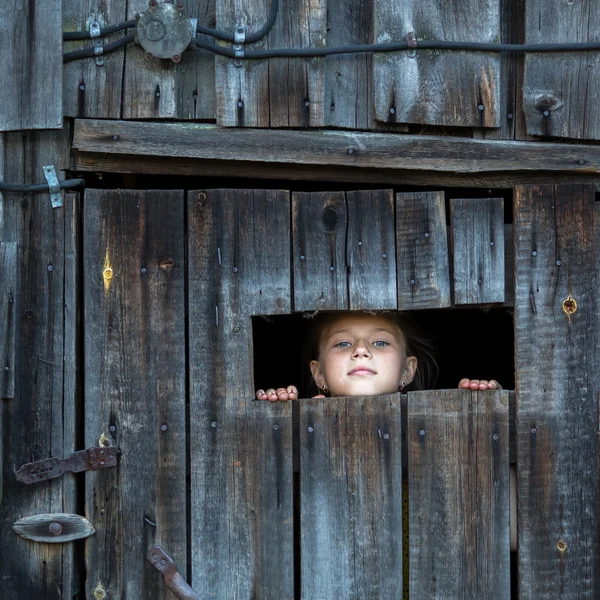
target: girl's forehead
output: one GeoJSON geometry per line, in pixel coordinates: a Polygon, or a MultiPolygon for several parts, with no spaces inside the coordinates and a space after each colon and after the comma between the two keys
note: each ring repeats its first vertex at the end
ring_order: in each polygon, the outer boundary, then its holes
{"type": "Polygon", "coordinates": [[[357,314],[350,313],[332,317],[322,332],[322,340],[334,334],[338,331],[379,330],[387,331],[401,338],[402,336],[400,328],[391,316],[383,315],[374,315],[357,313],[357,314]]]}

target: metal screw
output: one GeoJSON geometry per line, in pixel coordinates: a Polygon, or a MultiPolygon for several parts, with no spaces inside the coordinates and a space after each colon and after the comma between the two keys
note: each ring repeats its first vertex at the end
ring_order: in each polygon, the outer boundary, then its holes
{"type": "Polygon", "coordinates": [[[167,424],[162,424],[161,427],[161,431],[167,431],[168,427],[167,424]]]}
{"type": "Polygon", "coordinates": [[[100,461],[100,465],[104,465],[106,463],[104,461],[100,461]]]}
{"type": "Polygon", "coordinates": [[[301,255],[300,258],[301,260],[305,260],[305,255],[301,255]]]}
{"type": "Polygon", "coordinates": [[[49,264],[47,267],[47,270],[50,272],[54,271],[53,270],[53,265],[49,264]]]}
{"type": "Polygon", "coordinates": [[[145,274],[147,271],[148,270],[144,267],[142,267],[141,272],[143,274],[145,274]]]}
{"type": "Polygon", "coordinates": [[[181,60],[181,55],[175,55],[172,57],[172,61],[175,63],[179,63],[181,60]]]}
{"type": "Polygon", "coordinates": [[[383,438],[387,440],[390,437],[388,433],[384,433],[383,438]]]}
{"type": "Polygon", "coordinates": [[[533,250],[535,251],[532,251],[532,256],[535,256],[533,257],[537,256],[537,251],[533,250]]]}
{"type": "Polygon", "coordinates": [[[490,243],[491,248],[492,247],[496,244],[492,241],[490,243]]]}
{"type": "Polygon", "coordinates": [[[237,102],[237,106],[238,108],[242,108],[244,105],[243,101],[240,100],[237,102]]]}
{"type": "Polygon", "coordinates": [[[308,432],[311,433],[313,433],[314,429],[312,426],[309,426],[308,428],[308,432]]]}
{"type": "Polygon", "coordinates": [[[548,117],[550,114],[551,113],[547,110],[546,109],[543,113],[544,118],[545,117],[548,117]]]}
{"type": "Polygon", "coordinates": [[[410,280],[410,285],[414,285],[415,284],[415,280],[413,279],[410,280]]]}
{"type": "Polygon", "coordinates": [[[63,528],[61,524],[57,522],[52,522],[49,527],[49,531],[54,535],[58,535],[62,532],[63,528]]]}
{"type": "Polygon", "coordinates": [[[5,366],[4,369],[5,371],[9,371],[9,367],[7,366],[5,366]]]}
{"type": "Polygon", "coordinates": [[[484,105],[480,104],[478,106],[478,110],[481,111],[485,110],[484,109],[484,105]]]}
{"type": "Polygon", "coordinates": [[[216,421],[212,421],[211,426],[212,428],[216,428],[217,427],[217,423],[216,421]]]}
{"type": "Polygon", "coordinates": [[[499,438],[499,435],[496,433],[493,434],[493,439],[496,440],[500,439],[499,438]]]}
{"type": "Polygon", "coordinates": [[[152,53],[148,52],[146,52],[145,55],[145,59],[147,60],[151,60],[153,57],[152,53]]]}
{"type": "Polygon", "coordinates": [[[584,165],[585,164],[585,160],[583,159],[579,159],[578,163],[581,165],[584,165]]]}
{"type": "Polygon", "coordinates": [[[562,260],[558,259],[555,264],[558,266],[562,265],[561,264],[561,261],[562,260]]]}
{"type": "Polygon", "coordinates": [[[424,235],[425,238],[428,238],[429,237],[429,233],[427,231],[424,235]]]}
{"type": "Polygon", "coordinates": [[[102,449],[98,452],[102,455],[104,454],[104,450],[102,449]]]}
{"type": "Polygon", "coordinates": [[[273,427],[273,428],[276,432],[279,428],[279,425],[278,424],[274,424],[273,427]]]}
{"type": "Polygon", "coordinates": [[[531,427],[531,432],[532,434],[536,434],[537,432],[537,430],[534,426],[532,429],[531,427]]]}
{"type": "Polygon", "coordinates": [[[387,255],[388,254],[384,253],[382,254],[382,258],[387,259],[387,255]]]}
{"type": "Polygon", "coordinates": [[[363,242],[362,241],[358,241],[358,246],[362,246],[363,244],[363,242]]]}
{"type": "Polygon", "coordinates": [[[235,333],[239,333],[240,329],[240,328],[236,326],[235,328],[234,326],[234,331],[235,333]]]}
{"type": "Polygon", "coordinates": [[[332,271],[336,270],[334,269],[336,268],[332,265],[331,265],[329,270],[332,271]]]}
{"type": "Polygon", "coordinates": [[[156,560],[158,558],[158,554],[154,553],[153,555],[152,553],[152,560],[156,560]]]}
{"type": "Polygon", "coordinates": [[[389,112],[389,113],[393,115],[396,111],[394,107],[390,107],[389,112]]]}
{"type": "Polygon", "coordinates": [[[239,272],[238,271],[238,268],[237,267],[233,267],[232,271],[235,273],[239,272]]]}
{"type": "Polygon", "coordinates": [[[118,141],[119,139],[119,135],[116,134],[112,136],[112,138],[114,141],[118,141]]]}
{"type": "Polygon", "coordinates": [[[509,113],[508,112],[507,117],[509,120],[513,118],[513,113],[509,113]]]}
{"type": "Polygon", "coordinates": [[[425,430],[423,429],[422,428],[419,432],[420,436],[424,436],[425,434],[425,430]]]}
{"type": "Polygon", "coordinates": [[[85,91],[85,86],[82,82],[79,86],[79,90],[81,91],[85,91]]]}
{"type": "Polygon", "coordinates": [[[116,430],[116,426],[112,425],[109,426],[109,431],[111,432],[115,432],[116,430]]]}
{"type": "Polygon", "coordinates": [[[304,102],[304,106],[307,107],[311,106],[310,105],[310,101],[308,100],[307,100],[304,102]]]}
{"type": "Polygon", "coordinates": [[[161,567],[162,566],[165,566],[166,564],[166,560],[162,559],[160,562],[161,567]]]}
{"type": "Polygon", "coordinates": [[[348,155],[352,155],[354,153],[354,149],[352,148],[348,148],[347,153],[348,155]]]}

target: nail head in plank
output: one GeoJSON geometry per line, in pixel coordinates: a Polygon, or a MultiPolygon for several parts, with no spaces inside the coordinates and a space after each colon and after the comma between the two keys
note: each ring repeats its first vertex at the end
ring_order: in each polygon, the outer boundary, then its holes
{"type": "Polygon", "coordinates": [[[398,310],[450,307],[450,293],[445,202],[443,192],[418,192],[396,194],[396,237],[398,276],[398,310]]]}
{"type": "Polygon", "coordinates": [[[456,304],[474,304],[503,303],[505,298],[504,205],[502,198],[471,198],[467,199],[450,199],[453,242],[454,285],[454,300],[456,304]]]}

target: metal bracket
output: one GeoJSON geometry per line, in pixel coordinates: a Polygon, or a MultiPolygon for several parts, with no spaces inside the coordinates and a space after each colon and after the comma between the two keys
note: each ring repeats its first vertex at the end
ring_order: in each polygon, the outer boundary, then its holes
{"type": "Polygon", "coordinates": [[[245,43],[246,35],[246,28],[242,26],[235,27],[234,38],[234,44],[232,48],[236,57],[233,63],[235,67],[242,67],[242,60],[241,60],[244,56],[244,48],[243,44],[245,43]]]}
{"type": "Polygon", "coordinates": [[[159,546],[155,546],[147,553],[147,559],[158,571],[162,573],[165,583],[170,590],[181,600],[200,600],[200,596],[193,590],[178,571],[171,557],[159,546]]]}
{"type": "Polygon", "coordinates": [[[53,165],[47,165],[43,167],[44,175],[48,184],[49,188],[51,202],[52,204],[52,208],[58,208],[63,206],[62,195],[59,182],[56,173],[55,169],[53,165]]]}
{"type": "Polygon", "coordinates": [[[412,58],[416,57],[417,40],[416,40],[414,32],[410,32],[406,35],[405,39],[407,40],[408,46],[408,57],[412,58]]]}
{"type": "Polygon", "coordinates": [[[117,463],[116,449],[111,447],[93,447],[88,449],[75,452],[65,459],[54,457],[26,464],[21,467],[15,474],[18,481],[28,484],[59,477],[65,472],[78,472],[103,468],[114,467],[117,463]]]}
{"type": "Polygon", "coordinates": [[[104,41],[100,37],[100,24],[96,21],[92,21],[90,24],[90,36],[92,40],[92,47],[94,48],[95,60],[97,66],[104,66],[104,59],[103,55],[104,51],[104,41]]]}

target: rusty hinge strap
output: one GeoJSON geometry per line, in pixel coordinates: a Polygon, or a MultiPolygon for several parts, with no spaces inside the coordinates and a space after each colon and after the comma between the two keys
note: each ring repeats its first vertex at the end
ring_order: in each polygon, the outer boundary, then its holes
{"type": "Polygon", "coordinates": [[[26,464],[21,467],[15,474],[17,479],[25,484],[29,484],[54,478],[59,477],[65,472],[69,471],[74,472],[78,472],[116,466],[117,462],[116,449],[111,447],[93,447],[88,449],[75,452],[65,459],[58,458],[54,457],[26,464]]]}
{"type": "Polygon", "coordinates": [[[178,571],[173,561],[167,553],[159,546],[155,546],[147,553],[147,559],[156,569],[162,573],[166,586],[181,600],[200,600],[200,598],[189,585],[178,571]]]}

